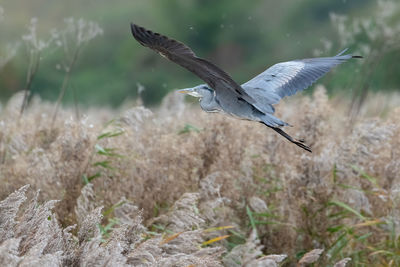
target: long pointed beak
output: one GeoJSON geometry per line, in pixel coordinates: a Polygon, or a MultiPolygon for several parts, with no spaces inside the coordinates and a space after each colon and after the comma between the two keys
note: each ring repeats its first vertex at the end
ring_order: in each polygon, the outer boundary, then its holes
{"type": "Polygon", "coordinates": [[[185,94],[189,94],[193,92],[193,88],[187,88],[183,89],[177,90],[177,92],[185,94]]]}
{"type": "Polygon", "coordinates": [[[195,89],[195,87],[193,88],[187,88],[179,90],[177,90],[177,92],[186,94],[196,97],[202,97],[202,95],[198,93],[195,89]]]}

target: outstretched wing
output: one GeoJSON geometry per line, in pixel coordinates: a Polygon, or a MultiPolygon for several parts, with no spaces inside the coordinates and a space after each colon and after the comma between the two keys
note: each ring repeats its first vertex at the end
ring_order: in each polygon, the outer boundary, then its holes
{"type": "Polygon", "coordinates": [[[131,24],[131,30],[134,37],[139,43],[154,50],[170,60],[189,70],[207,83],[212,88],[216,91],[217,95],[220,88],[229,88],[234,94],[252,104],[255,102],[228,74],[212,63],[204,59],[197,57],[193,51],[186,45],[178,41],[169,38],[163,35],[151,31],[132,23],[131,24]]]}
{"type": "Polygon", "coordinates": [[[359,58],[359,56],[352,56],[351,54],[343,55],[343,54],[347,49],[333,57],[326,57],[305,59],[279,63],[272,66],[262,73],[242,85],[242,87],[254,100],[255,98],[257,106],[263,106],[265,110],[269,108],[274,111],[272,104],[276,104],[283,98],[294,94],[309,87],[309,86],[328,72],[335,66],[342,63],[351,58],[359,58]]]}

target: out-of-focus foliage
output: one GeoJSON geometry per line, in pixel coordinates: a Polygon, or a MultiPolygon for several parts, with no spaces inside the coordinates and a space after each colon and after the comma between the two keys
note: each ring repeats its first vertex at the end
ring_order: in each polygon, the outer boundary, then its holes
{"type": "MultiPolygon", "coordinates": [[[[400,22],[399,5],[396,1],[353,0],[341,1],[317,0],[285,1],[177,0],[164,1],[160,0],[138,1],[119,0],[111,2],[103,0],[92,0],[84,1],[18,0],[3,2],[0,12],[0,68],[0,97],[5,98],[27,86],[25,82],[29,66],[29,55],[23,45],[16,49],[22,35],[26,35],[31,19],[36,17],[37,35],[40,40],[50,40],[54,33],[65,31],[64,19],[74,17],[97,22],[105,33],[83,47],[72,73],[66,93],[66,100],[78,99],[81,103],[118,105],[127,98],[136,97],[139,83],[145,87],[142,96],[146,104],[157,103],[169,91],[194,85],[202,82],[191,73],[167,61],[148,49],[142,47],[131,37],[129,23],[134,22],[182,41],[191,46],[199,56],[212,60],[232,74],[237,82],[243,82],[277,62],[298,58],[333,55],[349,45],[351,51],[369,58],[368,51],[372,51],[377,45],[354,28],[358,22],[362,29],[369,20],[368,32],[386,18],[384,32],[395,32],[400,22]],[[335,17],[347,16],[340,29],[338,22],[335,17]],[[389,20],[387,11],[381,13],[376,10],[387,10],[387,3],[392,5],[389,20]],[[342,42],[345,33],[352,36],[351,42],[342,42]]],[[[361,75],[374,79],[369,83],[368,89],[376,90],[398,88],[400,83],[398,76],[399,68],[397,64],[400,54],[397,48],[379,58],[379,62],[362,61],[375,66],[372,74],[355,63],[350,63],[340,67],[335,76],[329,76],[329,92],[339,89],[363,87],[363,82],[354,78],[361,75]]],[[[40,65],[30,89],[45,98],[54,100],[59,94],[66,71],[61,67],[64,60],[65,49],[53,42],[40,56],[40,65]]],[[[384,43],[388,39],[377,38],[384,43]]]]}

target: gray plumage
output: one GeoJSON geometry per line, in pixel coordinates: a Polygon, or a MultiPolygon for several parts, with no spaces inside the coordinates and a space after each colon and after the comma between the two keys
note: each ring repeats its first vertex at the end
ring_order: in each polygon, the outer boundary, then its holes
{"type": "Polygon", "coordinates": [[[315,58],[289,61],[276,64],[247,82],[240,86],[225,72],[209,61],[199,58],[189,47],[182,43],[131,23],[132,34],[139,43],[156,51],[163,56],[189,70],[207,83],[192,88],[184,89],[180,91],[200,98],[200,107],[207,112],[223,112],[238,118],[260,122],[269,127],[293,143],[310,152],[312,150],[300,140],[294,139],[280,128],[289,124],[273,116],[274,110],[273,104],[277,103],[283,98],[305,89],[335,66],[342,63],[351,58],[360,57],[349,54],[343,55],[346,50],[333,57],[315,58]]]}

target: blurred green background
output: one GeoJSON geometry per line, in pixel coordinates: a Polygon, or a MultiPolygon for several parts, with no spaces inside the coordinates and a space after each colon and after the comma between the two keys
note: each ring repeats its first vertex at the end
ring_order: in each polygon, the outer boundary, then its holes
{"type": "MultiPolygon", "coordinates": [[[[21,37],[27,33],[31,18],[37,17],[37,33],[39,38],[48,39],[52,28],[62,30],[65,26],[64,18],[74,17],[97,22],[105,33],[89,41],[83,48],[72,70],[64,102],[71,102],[74,97],[83,105],[104,105],[117,106],[127,99],[136,98],[139,84],[145,87],[142,97],[146,105],[156,104],[171,90],[193,86],[202,82],[191,73],[168,61],[152,51],[139,45],[131,36],[129,23],[133,22],[181,41],[191,46],[198,56],[211,60],[231,74],[237,82],[244,82],[277,62],[316,56],[332,56],[349,46],[351,52],[365,56],[363,62],[351,62],[338,68],[333,75],[327,75],[322,82],[327,85],[329,93],[346,92],[360,95],[362,91],[395,90],[400,89],[400,49],[398,45],[400,29],[399,1],[351,0],[283,0],[279,1],[189,0],[118,0],[114,1],[100,0],[15,0],[0,2],[4,11],[0,24],[0,56],[4,57],[8,51],[5,47],[19,44],[16,54],[0,71],[0,98],[4,100],[26,87],[26,77],[29,66],[29,54],[21,37]],[[333,14],[346,15],[338,18],[333,14]]],[[[62,49],[51,43],[42,53],[39,67],[31,87],[32,92],[47,100],[56,100],[66,72],[58,66],[65,56],[62,49]]]]}

